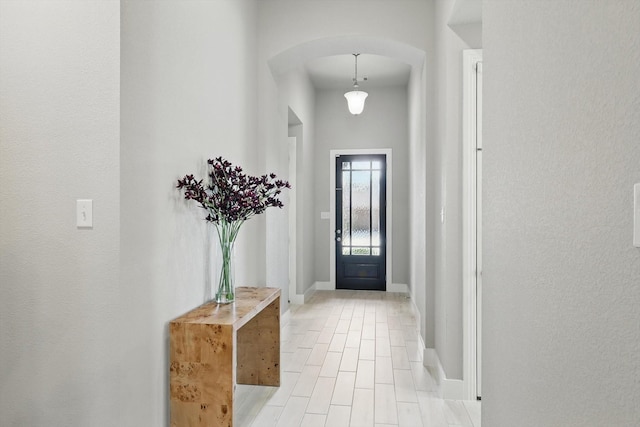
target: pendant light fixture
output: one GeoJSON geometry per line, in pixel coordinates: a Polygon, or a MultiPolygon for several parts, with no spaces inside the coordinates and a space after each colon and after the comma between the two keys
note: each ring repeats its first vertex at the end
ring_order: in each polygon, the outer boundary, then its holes
{"type": "Polygon", "coordinates": [[[369,93],[359,90],[357,75],[357,61],[359,54],[353,54],[355,58],[355,75],[353,80],[354,82],[353,90],[344,94],[344,95],[347,100],[349,110],[351,114],[356,115],[361,114],[364,108],[365,99],[366,99],[369,93]]]}

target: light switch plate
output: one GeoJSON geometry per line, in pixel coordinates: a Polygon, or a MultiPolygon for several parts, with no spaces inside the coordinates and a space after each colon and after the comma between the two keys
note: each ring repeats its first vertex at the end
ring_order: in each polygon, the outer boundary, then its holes
{"type": "Polygon", "coordinates": [[[93,228],[92,217],[92,199],[77,199],[77,228],[93,228]]]}
{"type": "Polygon", "coordinates": [[[633,245],[640,248],[640,183],[634,184],[634,224],[633,245]]]}
{"type": "Polygon", "coordinates": [[[325,220],[331,218],[330,212],[322,212],[320,213],[321,219],[325,220]]]}

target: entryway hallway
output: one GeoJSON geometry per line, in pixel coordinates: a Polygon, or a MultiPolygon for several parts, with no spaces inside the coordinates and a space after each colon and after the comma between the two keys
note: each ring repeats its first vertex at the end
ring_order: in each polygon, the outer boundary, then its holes
{"type": "Polygon", "coordinates": [[[368,291],[317,291],[306,305],[292,305],[288,314],[282,319],[281,344],[281,384],[279,388],[237,385],[236,425],[260,427],[277,426],[375,426],[390,425],[414,427],[444,427],[455,426],[480,427],[480,402],[444,400],[438,397],[438,387],[432,375],[423,365],[416,317],[413,312],[411,301],[402,294],[368,291]]]}

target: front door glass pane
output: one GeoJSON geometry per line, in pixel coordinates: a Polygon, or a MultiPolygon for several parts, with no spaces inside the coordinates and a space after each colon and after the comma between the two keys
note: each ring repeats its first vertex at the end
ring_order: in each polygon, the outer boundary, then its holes
{"type": "Polygon", "coordinates": [[[351,197],[352,231],[352,245],[357,246],[370,246],[371,227],[370,220],[370,194],[371,186],[370,177],[371,173],[368,171],[352,171],[351,197]]]}
{"type": "Polygon", "coordinates": [[[372,233],[371,238],[371,246],[380,246],[380,200],[379,196],[380,188],[380,171],[372,171],[372,180],[371,215],[371,229],[372,233]]]}
{"type": "MultiPolygon", "coordinates": [[[[342,171],[342,178],[343,187],[342,196],[342,207],[343,205],[342,214],[342,228],[341,232],[342,236],[337,236],[342,238],[342,246],[348,248],[351,244],[351,216],[350,212],[351,200],[351,171],[342,171]]],[[[348,249],[346,253],[342,253],[346,255],[350,255],[348,249]]],[[[344,164],[349,162],[344,162],[344,164]]]]}
{"type": "Polygon", "coordinates": [[[342,225],[341,236],[343,250],[342,255],[380,256],[381,238],[381,210],[385,206],[380,206],[381,178],[381,165],[379,161],[355,161],[342,163],[342,225]]]}
{"type": "Polygon", "coordinates": [[[371,168],[371,162],[369,161],[356,161],[352,162],[352,169],[357,170],[370,170],[371,168]]]}
{"type": "Polygon", "coordinates": [[[352,255],[371,255],[371,252],[370,247],[352,247],[352,255]]]}

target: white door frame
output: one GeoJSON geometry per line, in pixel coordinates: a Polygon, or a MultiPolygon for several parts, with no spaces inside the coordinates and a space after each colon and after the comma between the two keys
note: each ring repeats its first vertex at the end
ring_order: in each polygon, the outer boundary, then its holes
{"type": "Polygon", "coordinates": [[[336,227],[335,212],[336,161],[336,157],[340,155],[361,155],[378,154],[386,156],[386,200],[387,204],[386,209],[386,292],[393,292],[392,281],[392,216],[392,149],[338,149],[334,150],[330,150],[329,156],[330,186],[330,227],[329,231],[330,249],[330,280],[329,289],[336,290],[336,258],[335,231],[336,227]]]}
{"type": "Polygon", "coordinates": [[[481,105],[477,105],[478,89],[476,70],[481,73],[482,50],[463,50],[463,57],[463,369],[463,382],[464,398],[468,400],[476,400],[479,395],[480,354],[479,349],[481,341],[477,339],[481,331],[478,316],[479,304],[481,300],[479,296],[481,281],[476,278],[481,275],[477,262],[482,250],[477,251],[477,208],[480,194],[477,194],[479,172],[476,168],[478,156],[478,148],[481,148],[481,105]]]}
{"type": "Polygon", "coordinates": [[[297,295],[297,255],[298,251],[297,244],[297,179],[297,137],[288,137],[289,169],[289,178],[288,180],[291,185],[292,189],[288,191],[289,197],[289,230],[289,302],[296,304],[303,304],[305,300],[297,295]]]}

